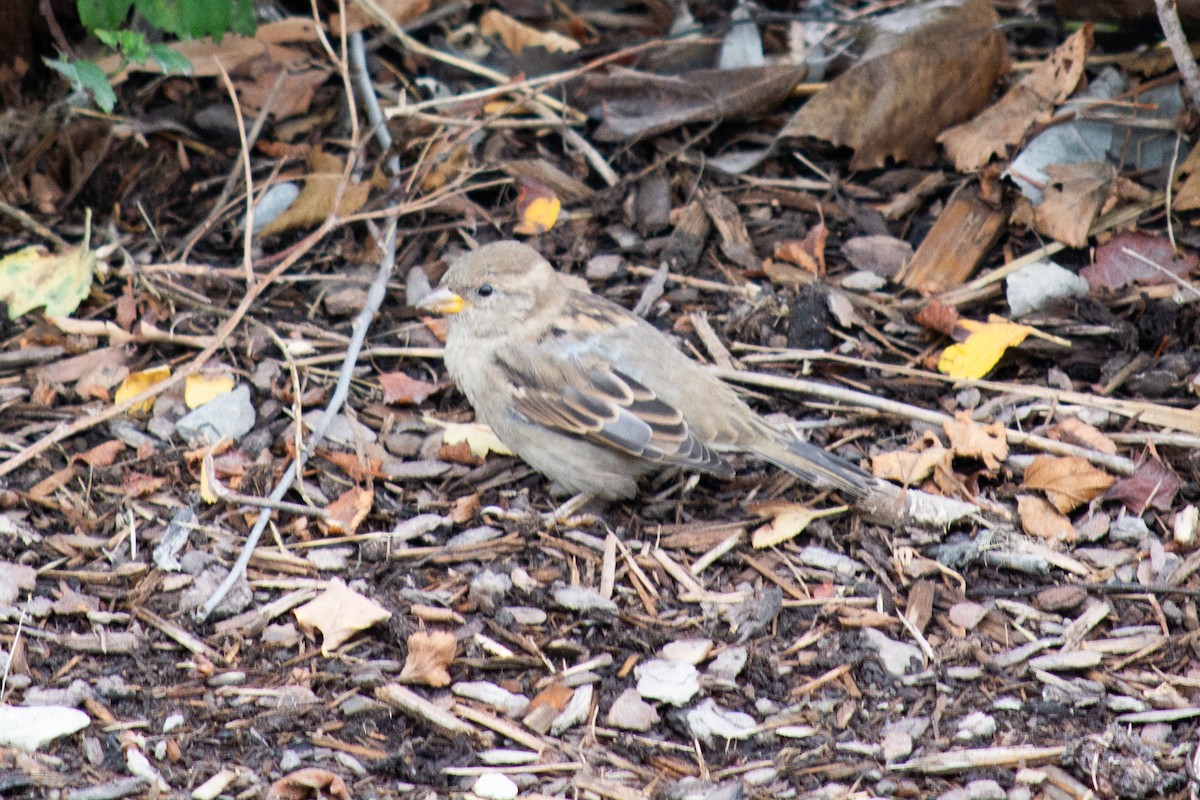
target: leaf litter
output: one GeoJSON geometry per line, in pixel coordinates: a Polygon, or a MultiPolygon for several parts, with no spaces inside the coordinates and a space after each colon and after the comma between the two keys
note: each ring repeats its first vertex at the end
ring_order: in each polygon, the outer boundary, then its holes
{"type": "Polygon", "coordinates": [[[1194,159],[1173,141],[1192,121],[1168,114],[1173,78],[1144,75],[1089,28],[1058,38],[1007,27],[987,3],[934,3],[813,22],[752,7],[606,10],[516,3],[483,12],[453,3],[352,2],[350,32],[369,33],[364,84],[326,51],[311,18],[287,17],[250,36],[190,44],[192,79],[122,75],[120,118],[49,117],[35,104],[0,128],[6,249],[43,269],[2,274],[9,315],[0,345],[0,710],[56,723],[0,747],[0,769],[19,797],[67,788],[96,798],[159,790],[195,796],[342,797],[468,792],[484,797],[971,796],[1182,796],[1197,742],[1197,351],[1194,159]],[[566,506],[473,417],[437,362],[445,331],[407,306],[466,248],[501,237],[523,237],[588,287],[642,313],[697,357],[732,372],[776,422],[918,494],[962,503],[971,513],[943,525],[918,517],[889,522],[747,462],[732,482],[670,473],[648,480],[633,504],[566,506]],[[401,229],[387,302],[371,301],[388,219],[401,229]],[[384,99],[377,121],[348,126],[346,85],[384,99]],[[1089,126],[1084,148],[1032,144],[1075,121],[1089,126]],[[216,65],[226,68],[250,123],[243,146],[216,65]],[[234,559],[264,508],[271,525],[241,572],[234,559]],[[374,317],[363,352],[344,366],[360,311],[374,317]],[[1127,71],[1114,91],[1087,89],[1112,63],[1127,71]],[[74,250],[93,208],[100,248],[74,250]],[[247,204],[273,217],[245,243],[247,204]],[[228,581],[235,587],[206,620],[196,612],[228,581]],[[322,411],[338,395],[339,368],[350,400],[336,413],[322,411]],[[270,499],[296,458],[292,489],[270,499]]]}

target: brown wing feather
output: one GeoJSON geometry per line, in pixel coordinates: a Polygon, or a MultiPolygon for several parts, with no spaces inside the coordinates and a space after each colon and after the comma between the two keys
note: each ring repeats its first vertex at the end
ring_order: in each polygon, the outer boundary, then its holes
{"type": "Polygon", "coordinates": [[[586,387],[538,387],[528,380],[518,381],[514,409],[532,421],[654,462],[695,468],[729,476],[734,472],[717,454],[697,439],[678,410],[659,399],[655,393],[630,377],[615,370],[591,372],[586,387]]]}

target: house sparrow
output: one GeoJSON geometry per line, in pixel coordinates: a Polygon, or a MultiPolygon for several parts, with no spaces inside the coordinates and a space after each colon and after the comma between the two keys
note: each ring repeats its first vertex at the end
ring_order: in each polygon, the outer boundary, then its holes
{"type": "Polygon", "coordinates": [[[516,241],[485,245],[454,262],[436,289],[419,301],[418,307],[449,317],[444,359],[449,372],[482,420],[489,424],[501,441],[533,467],[567,490],[612,499],[634,497],[640,476],[668,466],[691,468],[729,477],[734,471],[720,453],[739,450],[756,454],[814,486],[836,489],[859,500],[867,497],[882,482],[857,467],[768,424],[739,398],[733,389],[685,355],[659,330],[612,301],[571,288],[536,250],[516,241]]]}

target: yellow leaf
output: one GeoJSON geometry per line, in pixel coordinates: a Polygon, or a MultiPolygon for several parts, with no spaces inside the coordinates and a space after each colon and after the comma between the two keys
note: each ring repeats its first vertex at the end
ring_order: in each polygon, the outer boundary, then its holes
{"type": "Polygon", "coordinates": [[[69,316],[90,293],[96,261],[95,253],[85,245],[81,247],[71,248],[60,254],[52,254],[39,247],[34,246],[23,248],[0,259],[0,300],[7,304],[9,319],[15,319],[31,310],[44,306],[47,316],[69,316]]]}
{"type": "Polygon", "coordinates": [[[493,9],[484,13],[479,20],[480,31],[485,35],[494,35],[499,37],[506,48],[513,54],[519,54],[527,47],[539,46],[550,52],[572,52],[580,49],[581,45],[570,37],[551,31],[540,31],[517,20],[497,10],[493,9]]]}
{"type": "Polygon", "coordinates": [[[195,409],[220,395],[230,391],[234,388],[234,378],[229,374],[222,371],[206,371],[189,376],[186,381],[184,396],[185,403],[189,409],[195,409]]]}
{"type": "Polygon", "coordinates": [[[768,514],[772,517],[771,521],[754,531],[751,538],[752,546],[757,549],[778,545],[799,535],[810,523],[816,519],[841,513],[847,510],[846,506],[824,509],[813,509],[796,503],[769,503],[751,510],[768,514]]]}
{"type": "Polygon", "coordinates": [[[966,341],[946,348],[938,363],[938,370],[957,379],[975,380],[983,378],[995,365],[1008,348],[1018,345],[1033,331],[1030,327],[1009,322],[997,322],[981,323],[968,320],[960,320],[959,325],[971,332],[966,341]]]}
{"type": "Polygon", "coordinates": [[[498,438],[488,425],[481,423],[454,423],[441,421],[425,415],[422,419],[428,424],[436,425],[443,428],[443,440],[446,445],[453,445],[466,442],[470,448],[472,454],[479,458],[483,458],[490,452],[502,455],[513,455],[512,451],[507,448],[498,438]]]}
{"type": "MultiPolygon", "coordinates": [[[[118,404],[145,391],[155,385],[169,378],[171,373],[169,367],[164,366],[154,368],[131,374],[125,378],[115,393],[114,403],[118,404]]],[[[154,397],[131,407],[130,412],[136,414],[142,414],[150,412],[154,403],[154,397]]]]}
{"type": "Polygon", "coordinates": [[[213,478],[211,474],[212,460],[211,456],[202,461],[201,467],[200,484],[200,498],[210,505],[214,504],[218,501],[218,497],[213,489],[213,478]]]}
{"type": "Polygon", "coordinates": [[[550,230],[555,225],[561,210],[561,201],[553,191],[539,181],[528,179],[521,182],[516,205],[520,222],[513,228],[515,233],[528,235],[536,235],[550,230]]]}

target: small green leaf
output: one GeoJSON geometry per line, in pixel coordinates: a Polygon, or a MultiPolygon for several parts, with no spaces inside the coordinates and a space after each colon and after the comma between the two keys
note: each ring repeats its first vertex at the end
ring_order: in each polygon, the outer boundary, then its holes
{"type": "Polygon", "coordinates": [[[105,75],[98,65],[89,61],[68,61],[61,59],[47,59],[46,63],[65,77],[71,83],[73,91],[85,91],[90,92],[97,106],[106,113],[111,113],[116,101],[116,96],[105,75]]]}
{"type": "Polygon", "coordinates": [[[115,29],[122,25],[127,19],[133,0],[77,0],[77,7],[81,23],[86,27],[92,30],[103,29],[115,29]]]}
{"type": "Polygon", "coordinates": [[[191,75],[193,70],[191,62],[183,55],[163,44],[151,44],[149,48],[150,58],[161,67],[165,73],[172,74],[191,75]]]}

